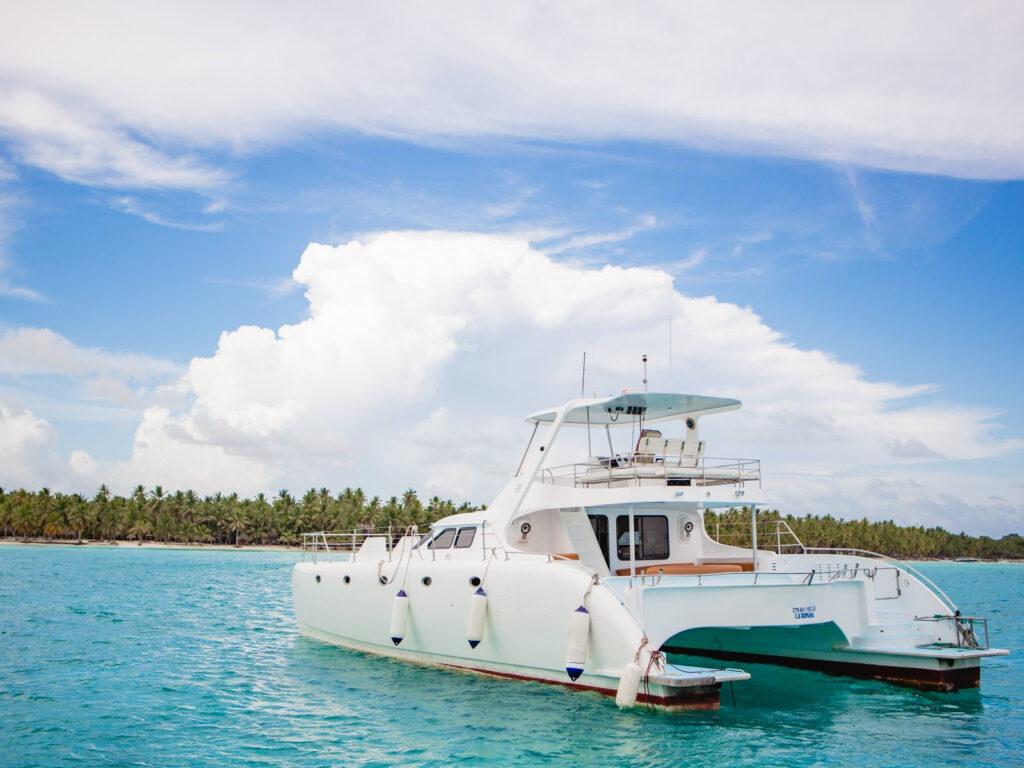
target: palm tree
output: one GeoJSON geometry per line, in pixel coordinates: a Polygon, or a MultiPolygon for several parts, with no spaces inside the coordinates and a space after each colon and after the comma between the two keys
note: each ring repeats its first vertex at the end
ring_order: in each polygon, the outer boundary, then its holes
{"type": "Polygon", "coordinates": [[[132,524],[128,530],[127,535],[129,539],[136,539],[139,546],[141,546],[144,538],[151,534],[151,526],[148,520],[141,518],[137,518],[132,524]]]}
{"type": "Polygon", "coordinates": [[[244,533],[247,523],[245,512],[242,508],[236,506],[231,509],[228,519],[228,530],[235,534],[234,546],[239,546],[239,537],[244,533]]]}
{"type": "Polygon", "coordinates": [[[67,509],[67,522],[69,527],[76,535],[79,542],[83,541],[83,533],[87,527],[91,524],[93,517],[91,510],[85,498],[78,494],[74,494],[70,497],[67,509]]]}

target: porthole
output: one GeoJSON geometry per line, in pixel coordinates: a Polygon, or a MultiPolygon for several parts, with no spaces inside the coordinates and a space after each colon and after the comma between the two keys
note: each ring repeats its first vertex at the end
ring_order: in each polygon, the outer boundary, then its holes
{"type": "Polygon", "coordinates": [[[345,584],[349,584],[351,580],[349,575],[345,575],[342,580],[345,584]]]}
{"type": "Polygon", "coordinates": [[[470,578],[469,583],[474,587],[479,587],[481,583],[481,578],[474,576],[470,578]]]}
{"type": "Polygon", "coordinates": [[[318,573],[316,576],[315,574],[315,581],[316,583],[320,583],[321,581],[321,577],[318,573]]]}
{"type": "Polygon", "coordinates": [[[424,576],[421,581],[424,586],[430,586],[432,582],[432,578],[428,576],[424,576]]]}

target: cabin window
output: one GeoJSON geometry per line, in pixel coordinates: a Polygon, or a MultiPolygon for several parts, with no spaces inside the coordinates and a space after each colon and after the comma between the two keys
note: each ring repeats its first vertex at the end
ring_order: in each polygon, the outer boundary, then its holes
{"type": "Polygon", "coordinates": [[[464,527],[459,529],[455,539],[454,548],[469,548],[473,541],[475,534],[476,527],[464,527]]]}
{"type": "MultiPolygon", "coordinates": [[[[667,516],[659,515],[635,515],[633,519],[634,523],[634,560],[663,560],[669,558],[669,529],[667,516]]],[[[630,561],[629,545],[629,515],[621,515],[616,518],[617,558],[621,561],[630,561]]]]}
{"type": "Polygon", "coordinates": [[[446,528],[439,533],[428,545],[428,549],[447,549],[451,546],[456,534],[456,528],[446,528]]]}
{"type": "Polygon", "coordinates": [[[609,555],[608,526],[608,518],[604,515],[588,515],[592,527],[602,555],[607,565],[610,566],[609,555]]]}

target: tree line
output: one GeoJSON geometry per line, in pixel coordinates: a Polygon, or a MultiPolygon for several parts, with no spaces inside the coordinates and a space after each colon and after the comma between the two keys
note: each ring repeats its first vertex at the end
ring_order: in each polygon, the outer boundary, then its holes
{"type": "Polygon", "coordinates": [[[348,488],[334,496],[325,488],[308,490],[300,499],[283,489],[272,500],[261,493],[250,499],[218,493],[201,497],[191,490],[168,493],[159,485],[149,490],[139,484],[129,496],[116,496],[103,484],[91,499],[77,493],[63,494],[44,488],[34,493],[23,489],[0,493],[0,536],[24,539],[113,541],[120,540],[223,544],[298,544],[303,532],[417,526],[424,530],[432,521],[459,512],[471,511],[475,508],[433,496],[425,506],[413,489],[385,501],[378,497],[367,497],[363,490],[348,488]]]}
{"type": "MultiPolygon", "coordinates": [[[[990,560],[1001,559],[1024,559],[1024,538],[1019,534],[1009,534],[997,540],[987,536],[970,536],[963,532],[952,533],[940,527],[902,526],[893,521],[845,520],[828,515],[808,515],[801,517],[782,515],[778,510],[758,511],[757,519],[759,548],[775,550],[780,544],[782,552],[794,552],[796,541],[789,533],[790,529],[805,547],[861,549],[899,559],[936,558],[944,559],[973,558],[990,560]]],[[[718,512],[711,510],[705,511],[705,527],[711,537],[728,544],[750,547],[752,528],[749,507],[718,512]]]]}
{"type": "MultiPolygon", "coordinates": [[[[148,490],[140,484],[127,496],[114,495],[105,484],[91,498],[75,493],[0,489],[0,537],[21,539],[113,541],[120,540],[223,544],[298,544],[304,532],[364,530],[417,525],[421,531],[443,516],[479,509],[467,503],[459,504],[434,496],[425,505],[412,488],[397,498],[368,497],[362,489],[348,488],[334,496],[326,488],[311,489],[299,498],[282,489],[273,499],[261,493],[251,498],[220,494],[201,496],[190,490],[167,493],[160,485],[148,490]]],[[[795,543],[786,526],[808,547],[862,549],[897,558],[941,558],[1024,559],[1024,538],[1015,533],[996,539],[955,534],[939,527],[901,526],[892,521],[844,520],[828,515],[784,516],[776,510],[758,512],[759,547],[774,549],[779,544],[788,552],[795,543]]],[[[751,521],[748,507],[717,512],[705,511],[705,528],[713,539],[739,546],[751,546],[751,521]]]]}

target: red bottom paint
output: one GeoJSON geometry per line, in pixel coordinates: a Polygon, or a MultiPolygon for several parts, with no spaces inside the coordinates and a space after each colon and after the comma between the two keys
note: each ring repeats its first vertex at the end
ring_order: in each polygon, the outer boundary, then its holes
{"type": "MultiPolygon", "coordinates": [[[[720,705],[720,684],[709,686],[694,686],[680,689],[678,694],[671,696],[657,696],[643,692],[643,682],[641,682],[641,690],[637,698],[638,705],[645,705],[666,711],[703,710],[718,710],[720,705]]],[[[477,673],[482,675],[562,686],[577,691],[590,691],[612,697],[616,696],[617,690],[567,682],[561,682],[536,677],[469,667],[450,665],[442,665],[455,670],[477,673]]]]}
{"type": "Polygon", "coordinates": [[[689,648],[666,646],[662,650],[669,653],[699,656],[730,660],[769,664],[820,671],[830,675],[876,679],[899,685],[927,690],[946,692],[976,688],[980,687],[980,666],[945,669],[925,669],[893,667],[878,665],[810,659],[751,653],[719,651],[700,648],[689,648]]]}

